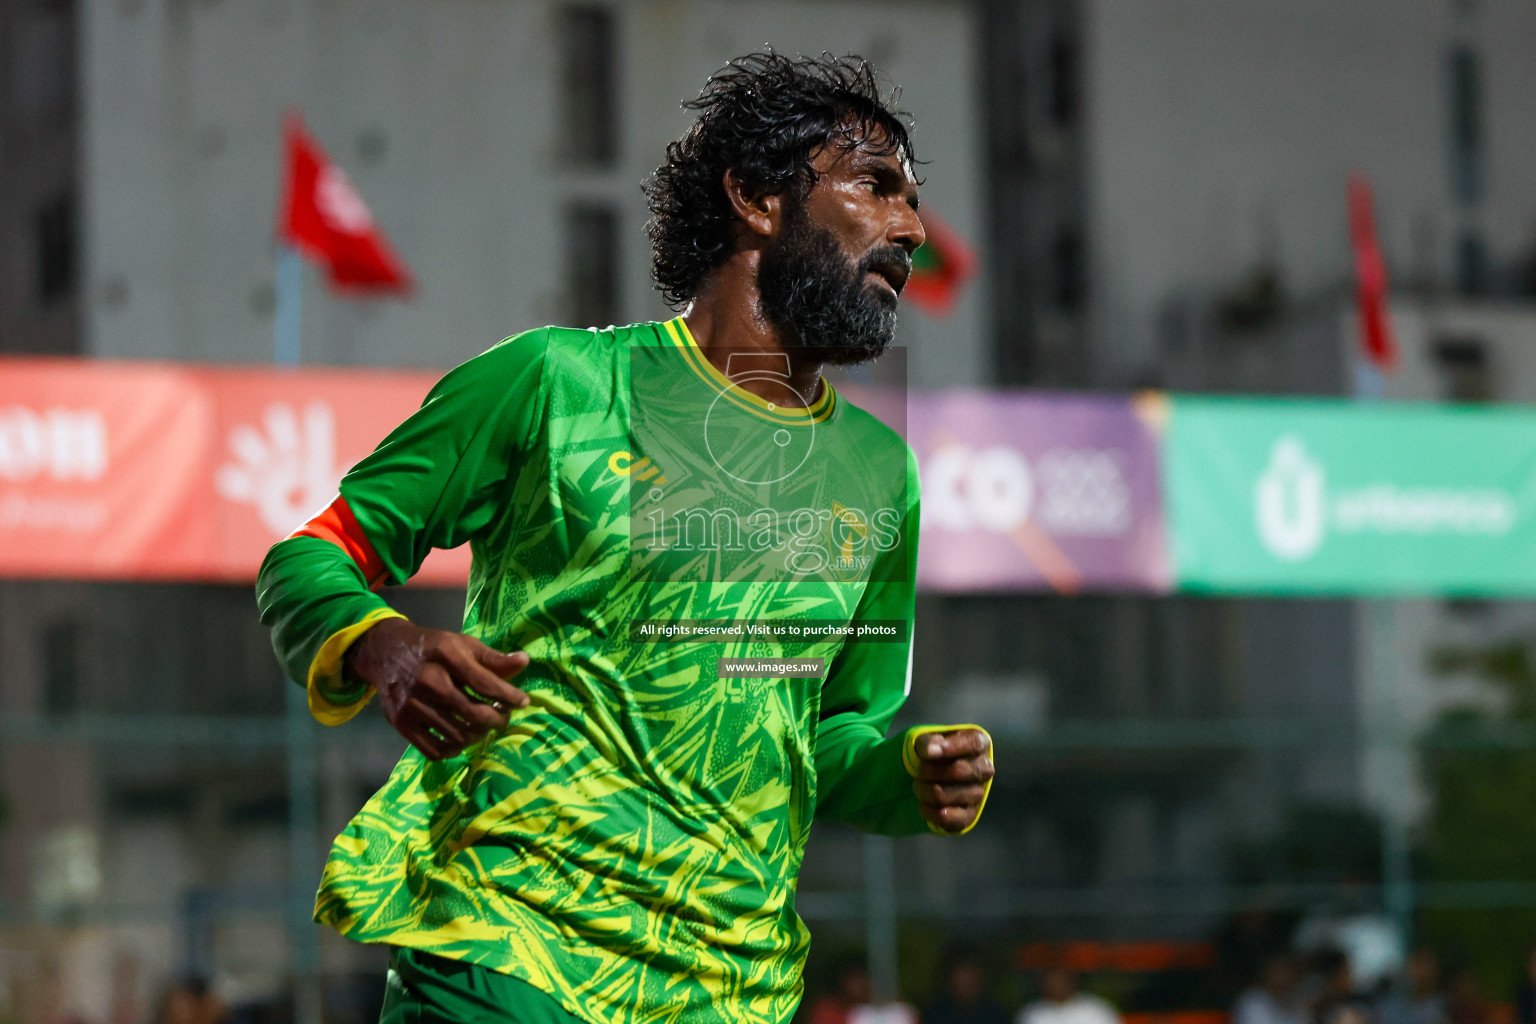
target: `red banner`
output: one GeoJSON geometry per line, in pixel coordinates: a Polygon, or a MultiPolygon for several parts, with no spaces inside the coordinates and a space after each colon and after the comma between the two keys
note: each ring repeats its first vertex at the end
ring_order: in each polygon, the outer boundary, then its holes
{"type": "MultiPolygon", "coordinates": [[[[164,364],[35,359],[0,359],[0,576],[237,581],[251,582],[264,552],[332,500],[341,476],[419,405],[437,375],[418,372],[193,368],[164,364]]],[[[468,576],[468,547],[432,554],[414,582],[461,587],[468,576]]]]}

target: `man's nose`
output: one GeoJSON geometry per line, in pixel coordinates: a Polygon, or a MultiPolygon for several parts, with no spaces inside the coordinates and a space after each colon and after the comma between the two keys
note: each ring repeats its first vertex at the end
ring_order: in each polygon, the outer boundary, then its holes
{"type": "Polygon", "coordinates": [[[900,246],[910,254],[922,245],[926,239],[926,232],[916,209],[906,203],[901,203],[899,212],[894,220],[888,233],[888,238],[892,244],[900,246]]]}

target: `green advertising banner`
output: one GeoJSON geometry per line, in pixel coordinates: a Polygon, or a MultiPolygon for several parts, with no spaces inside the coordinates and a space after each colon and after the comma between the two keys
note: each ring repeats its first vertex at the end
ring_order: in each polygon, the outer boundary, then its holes
{"type": "Polygon", "coordinates": [[[1450,593],[1468,595],[1536,594],[1536,410],[1316,400],[1280,400],[1171,397],[1164,449],[1164,486],[1176,579],[1182,590],[1293,593],[1450,593]]]}

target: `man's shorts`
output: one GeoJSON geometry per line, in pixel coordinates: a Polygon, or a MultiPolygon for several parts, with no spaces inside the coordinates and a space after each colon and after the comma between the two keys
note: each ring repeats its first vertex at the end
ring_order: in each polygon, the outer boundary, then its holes
{"type": "Polygon", "coordinates": [[[380,1024],[584,1024],[545,992],[523,981],[479,966],[397,946],[391,952],[380,1024]]]}

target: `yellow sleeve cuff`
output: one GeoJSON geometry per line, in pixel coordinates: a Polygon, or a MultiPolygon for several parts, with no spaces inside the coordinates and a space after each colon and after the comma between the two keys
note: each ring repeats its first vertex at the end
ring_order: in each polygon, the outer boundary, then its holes
{"type": "MultiPolygon", "coordinates": [[[[916,752],[917,743],[921,737],[936,733],[944,733],[967,729],[979,731],[986,737],[990,750],[992,743],[990,735],[982,726],[971,724],[941,725],[932,724],[913,727],[906,731],[902,747],[902,759],[904,767],[911,777],[917,779],[920,762],[916,752]]],[[[980,820],[988,799],[993,779],[988,779],[985,784],[983,798],[971,823],[958,832],[947,831],[929,822],[929,830],[936,834],[948,836],[963,835],[973,829],[980,820]]]]}
{"type": "Polygon", "coordinates": [[[355,699],[339,703],[331,695],[343,692],[342,665],[344,655],[353,642],[371,627],[384,619],[406,617],[391,608],[380,608],[371,612],[360,621],[335,632],[324,641],[310,664],[307,682],[308,707],[313,717],[323,725],[332,726],[339,725],[351,719],[364,707],[373,694],[372,687],[365,688],[355,699]]]}

